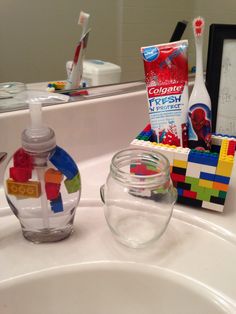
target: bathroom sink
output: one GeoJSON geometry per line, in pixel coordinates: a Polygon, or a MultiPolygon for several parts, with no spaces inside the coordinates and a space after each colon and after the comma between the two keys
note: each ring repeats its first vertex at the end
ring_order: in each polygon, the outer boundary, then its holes
{"type": "Polygon", "coordinates": [[[235,313],[235,307],[223,296],[203,285],[179,274],[162,268],[135,263],[121,262],[94,262],[54,268],[6,280],[0,284],[0,314],[50,314],[122,314],[159,314],[166,313],[170,314],[179,313],[184,314],[205,313],[209,314],[228,313],[235,313]]]}

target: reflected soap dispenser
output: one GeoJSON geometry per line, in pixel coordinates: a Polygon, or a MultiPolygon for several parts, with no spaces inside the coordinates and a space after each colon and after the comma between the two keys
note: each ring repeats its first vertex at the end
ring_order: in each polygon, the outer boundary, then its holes
{"type": "Polygon", "coordinates": [[[4,184],[7,201],[11,209],[20,222],[23,234],[25,238],[35,243],[52,242],[61,240],[68,237],[71,233],[73,229],[73,224],[76,208],[79,202],[81,193],[81,181],[79,171],[75,162],[65,150],[56,145],[55,133],[51,128],[45,127],[42,123],[41,103],[36,99],[31,98],[29,102],[31,121],[31,126],[23,131],[21,136],[22,146],[13,155],[6,168],[4,178],[4,184]]]}

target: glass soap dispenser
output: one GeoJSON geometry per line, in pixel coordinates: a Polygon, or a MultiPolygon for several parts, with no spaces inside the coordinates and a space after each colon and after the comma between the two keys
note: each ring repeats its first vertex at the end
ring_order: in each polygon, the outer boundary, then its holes
{"type": "Polygon", "coordinates": [[[75,213],[81,194],[81,185],[80,174],[76,164],[67,152],[60,147],[56,145],[55,133],[51,128],[45,127],[42,123],[41,102],[31,98],[29,102],[31,121],[31,126],[23,131],[21,137],[22,147],[15,152],[9,162],[6,168],[4,178],[4,184],[6,196],[9,205],[15,216],[19,219],[24,237],[29,240],[36,243],[51,242],[58,241],[68,237],[72,233],[75,213]]]}

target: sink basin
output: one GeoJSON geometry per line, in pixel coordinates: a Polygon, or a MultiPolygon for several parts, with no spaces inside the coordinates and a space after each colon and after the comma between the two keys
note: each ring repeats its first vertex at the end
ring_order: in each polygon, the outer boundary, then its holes
{"type": "Polygon", "coordinates": [[[225,297],[203,285],[179,274],[159,267],[154,267],[130,262],[94,262],[60,267],[29,274],[1,282],[0,287],[0,314],[7,314],[79,314],[148,314],[179,313],[184,314],[205,313],[209,314],[228,313],[235,313],[235,308],[232,302],[225,297]]]}

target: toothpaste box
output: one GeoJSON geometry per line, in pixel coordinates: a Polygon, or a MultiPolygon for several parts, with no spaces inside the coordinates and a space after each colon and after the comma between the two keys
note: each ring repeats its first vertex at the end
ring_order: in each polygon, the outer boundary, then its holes
{"type": "Polygon", "coordinates": [[[157,142],[160,143],[173,145],[187,147],[187,123],[188,101],[188,60],[187,56],[188,40],[182,40],[181,41],[141,48],[141,53],[144,61],[145,79],[147,92],[149,113],[150,121],[152,129],[155,133],[157,142]]]}

